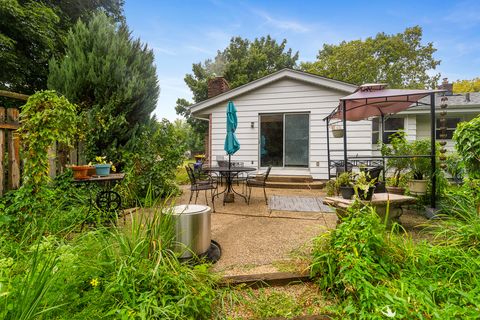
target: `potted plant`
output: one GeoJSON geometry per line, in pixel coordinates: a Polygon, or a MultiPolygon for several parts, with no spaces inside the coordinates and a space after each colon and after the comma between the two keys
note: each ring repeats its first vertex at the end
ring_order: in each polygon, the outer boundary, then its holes
{"type": "Polygon", "coordinates": [[[73,172],[73,178],[76,180],[82,180],[87,179],[89,178],[87,174],[88,170],[89,167],[85,165],[72,165],[70,167],[73,172]]]}
{"type": "Polygon", "coordinates": [[[410,161],[410,166],[412,179],[409,180],[408,185],[410,193],[418,195],[422,195],[426,194],[427,190],[428,180],[425,178],[430,174],[431,168],[431,158],[425,157],[414,157],[416,156],[425,155],[429,155],[431,152],[431,143],[429,139],[425,139],[421,140],[417,140],[410,143],[410,152],[413,156],[410,161]]]}
{"type": "Polygon", "coordinates": [[[349,172],[344,172],[338,176],[335,182],[336,189],[337,189],[344,199],[350,199],[353,197],[354,193],[352,174],[349,172]]]}
{"type": "MultiPolygon", "coordinates": [[[[97,156],[95,157],[95,161],[93,164],[95,167],[97,177],[98,176],[107,176],[110,174],[110,170],[111,171],[115,172],[116,170],[111,161],[107,163],[106,156],[97,156]]],[[[90,166],[93,163],[89,163],[90,166]]]]}
{"type": "Polygon", "coordinates": [[[342,127],[340,126],[332,125],[331,128],[332,133],[334,138],[342,138],[344,135],[344,131],[342,127]]]}
{"type": "Polygon", "coordinates": [[[370,177],[368,173],[364,171],[361,171],[358,175],[353,186],[355,194],[356,195],[362,200],[371,200],[375,189],[376,178],[372,179],[370,177]]]}
{"type": "Polygon", "coordinates": [[[404,131],[399,131],[390,136],[389,144],[381,143],[381,152],[383,156],[400,157],[398,158],[388,158],[387,163],[387,170],[393,170],[393,175],[387,179],[387,184],[386,188],[388,193],[401,194],[405,194],[405,188],[401,185],[402,179],[404,176],[404,171],[408,169],[411,159],[401,157],[409,154],[409,145],[406,139],[406,135],[404,131]]]}

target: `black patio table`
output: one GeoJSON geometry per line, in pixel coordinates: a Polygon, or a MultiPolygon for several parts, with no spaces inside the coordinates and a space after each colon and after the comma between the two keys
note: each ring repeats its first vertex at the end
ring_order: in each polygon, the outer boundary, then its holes
{"type": "Polygon", "coordinates": [[[206,172],[217,172],[222,175],[226,177],[226,186],[224,190],[214,195],[214,197],[217,196],[217,197],[224,193],[225,193],[223,201],[223,205],[227,202],[234,202],[234,194],[241,196],[247,203],[247,197],[235,191],[232,185],[232,178],[238,175],[243,172],[249,172],[256,171],[258,168],[248,167],[235,166],[225,167],[220,167],[203,167],[202,170],[206,172]]]}

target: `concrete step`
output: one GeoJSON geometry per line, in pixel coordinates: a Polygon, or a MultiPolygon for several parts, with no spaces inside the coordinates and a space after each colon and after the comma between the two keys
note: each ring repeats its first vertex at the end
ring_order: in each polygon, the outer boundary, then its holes
{"type": "Polygon", "coordinates": [[[310,175],[278,175],[270,174],[268,178],[269,183],[270,182],[282,182],[303,183],[310,183],[314,181],[312,176],[310,175]]]}
{"type": "Polygon", "coordinates": [[[325,185],[325,181],[300,182],[282,182],[270,181],[270,177],[269,176],[267,183],[267,187],[269,188],[273,188],[294,189],[323,189],[325,185]]]}

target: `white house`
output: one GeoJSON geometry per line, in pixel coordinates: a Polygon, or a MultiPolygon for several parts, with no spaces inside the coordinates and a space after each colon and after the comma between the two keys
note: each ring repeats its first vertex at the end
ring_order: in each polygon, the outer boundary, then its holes
{"type": "MultiPolygon", "coordinates": [[[[232,160],[242,162],[247,166],[256,167],[261,171],[272,165],[272,175],[310,175],[315,179],[328,179],[328,168],[325,118],[338,104],[340,98],[354,92],[358,86],[339,81],[290,69],[285,69],[231,90],[223,78],[216,78],[209,83],[209,99],[191,106],[191,113],[197,118],[209,121],[207,157],[211,164],[215,164],[215,160],[225,156],[224,143],[226,132],[226,107],[229,100],[233,101],[237,109],[238,125],[236,133],[241,146],[240,150],[232,156],[232,160]]],[[[388,135],[402,128],[407,132],[409,139],[428,138],[430,130],[428,107],[416,107],[386,118],[384,139],[388,139],[388,135]]],[[[377,119],[349,122],[347,132],[349,156],[364,156],[375,155],[379,138],[379,125],[377,119]]],[[[450,134],[458,122],[471,119],[478,114],[480,105],[480,94],[472,94],[468,97],[462,96],[449,96],[448,119],[447,124],[450,134]]],[[[330,132],[330,146],[332,159],[343,159],[343,139],[333,137],[330,132]]]]}

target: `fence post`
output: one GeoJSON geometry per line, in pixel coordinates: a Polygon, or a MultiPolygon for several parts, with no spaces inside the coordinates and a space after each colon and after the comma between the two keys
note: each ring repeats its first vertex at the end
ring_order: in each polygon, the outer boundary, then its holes
{"type": "MultiPolygon", "coordinates": [[[[0,128],[0,196],[2,196],[4,191],[5,183],[5,166],[4,162],[5,152],[5,133],[6,129],[0,128]]],[[[5,108],[1,107],[0,108],[0,123],[5,123],[5,108]]]]}
{"type": "Polygon", "coordinates": [[[54,179],[56,175],[56,153],[57,151],[56,142],[49,147],[47,152],[48,156],[49,166],[49,175],[51,179],[54,179]]]}
{"type": "MultiPolygon", "coordinates": [[[[8,183],[9,189],[18,189],[20,185],[20,157],[19,153],[20,147],[20,141],[18,133],[12,130],[11,129],[8,133],[7,143],[9,152],[8,153],[8,161],[9,159],[8,168],[8,174],[9,172],[8,183]]],[[[7,121],[15,124],[18,123],[19,117],[19,110],[15,108],[7,108],[7,121]]]]}

